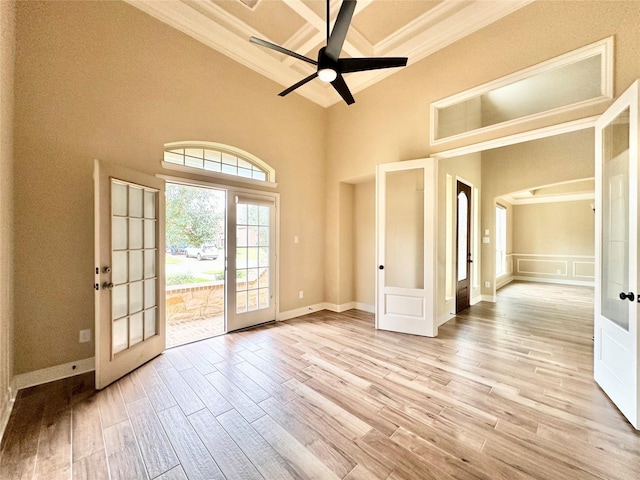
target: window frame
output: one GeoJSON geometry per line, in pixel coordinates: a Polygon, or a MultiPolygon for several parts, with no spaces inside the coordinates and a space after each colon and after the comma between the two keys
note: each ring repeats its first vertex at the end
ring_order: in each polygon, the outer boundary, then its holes
{"type": "Polygon", "coordinates": [[[556,57],[486,83],[436,101],[430,104],[430,144],[433,146],[478,135],[484,133],[502,130],[508,127],[536,120],[606,102],[610,102],[613,98],[614,46],[614,37],[610,36],[601,40],[556,57]],[[494,124],[443,137],[438,135],[438,112],[443,109],[486,94],[491,91],[532,77],[538,74],[548,72],[561,67],[569,65],[594,56],[601,56],[601,76],[600,81],[601,95],[593,98],[520,117],[494,124]]]}
{"type": "Polygon", "coordinates": [[[165,144],[163,154],[177,149],[190,149],[188,148],[208,150],[231,155],[239,159],[249,163],[257,169],[265,173],[266,180],[261,180],[228,173],[206,170],[202,168],[169,162],[163,159],[160,164],[164,169],[177,171],[212,177],[224,180],[265,187],[276,188],[278,185],[275,180],[275,169],[254,155],[235,147],[218,143],[199,141],[187,141],[183,142],[174,142],[165,144]]]}
{"type": "Polygon", "coordinates": [[[495,277],[497,278],[508,274],[507,269],[507,251],[507,208],[500,204],[496,204],[495,209],[495,242],[496,268],[495,277]],[[500,222],[500,226],[498,220],[498,214],[499,210],[504,219],[504,223],[500,222]],[[500,261],[501,268],[498,272],[498,260],[500,261]]]}

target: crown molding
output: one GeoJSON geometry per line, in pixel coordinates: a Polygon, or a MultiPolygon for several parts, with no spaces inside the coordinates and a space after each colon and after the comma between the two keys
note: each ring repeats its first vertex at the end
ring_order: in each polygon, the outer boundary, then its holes
{"type": "MultiPolygon", "coordinates": [[[[286,88],[312,73],[312,68],[284,55],[279,59],[271,53],[250,43],[249,36],[264,38],[262,34],[212,2],[199,2],[198,6],[202,12],[181,0],[163,1],[141,0],[124,0],[124,1],[277,83],[286,88]]],[[[408,56],[410,64],[418,61],[532,2],[532,0],[493,1],[467,0],[463,2],[443,2],[375,45],[371,45],[356,29],[352,29],[349,41],[345,41],[344,50],[351,57],[381,56],[408,56]]],[[[299,30],[284,46],[294,51],[309,52],[324,40],[326,33],[326,21],[315,13],[300,0],[283,0],[285,4],[307,21],[307,25],[299,30]]],[[[340,96],[330,87],[320,82],[310,82],[294,92],[325,108],[341,101],[340,96]]],[[[349,87],[353,95],[399,71],[399,69],[386,69],[346,75],[349,87]]],[[[359,0],[354,15],[373,4],[375,0],[359,0]]],[[[337,8],[339,1],[332,1],[332,8],[337,8]]]]}

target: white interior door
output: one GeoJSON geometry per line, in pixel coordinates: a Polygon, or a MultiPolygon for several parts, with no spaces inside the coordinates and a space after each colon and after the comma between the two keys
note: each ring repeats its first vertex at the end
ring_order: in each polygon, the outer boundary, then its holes
{"type": "Polygon", "coordinates": [[[161,353],[165,348],[164,243],[164,215],[164,181],[148,175],[96,161],[94,167],[95,209],[95,288],[96,388],[101,389],[161,353]]]}
{"type": "Polygon", "coordinates": [[[638,80],[600,117],[596,124],[596,260],[597,276],[595,298],[594,341],[594,378],[635,428],[639,428],[640,415],[638,388],[638,345],[639,341],[638,322],[638,232],[638,163],[640,159],[638,152],[638,80]]]}
{"type": "Polygon", "coordinates": [[[380,329],[433,337],[437,335],[436,300],[436,223],[437,201],[437,161],[431,158],[378,165],[376,175],[376,243],[378,272],[376,286],[376,328],[380,329]]]}
{"type": "Polygon", "coordinates": [[[277,197],[243,192],[235,192],[230,190],[227,195],[228,203],[227,211],[228,227],[227,250],[228,254],[226,278],[227,298],[226,316],[228,332],[253,326],[275,320],[276,310],[276,276],[277,272],[276,257],[276,217],[277,197]]]}

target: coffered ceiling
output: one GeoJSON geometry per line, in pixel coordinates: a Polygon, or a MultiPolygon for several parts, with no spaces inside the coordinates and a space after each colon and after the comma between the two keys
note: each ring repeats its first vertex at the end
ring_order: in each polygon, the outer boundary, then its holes
{"type": "MultiPolygon", "coordinates": [[[[326,0],[124,0],[132,5],[196,39],[283,86],[288,87],[314,72],[314,66],[268,49],[249,43],[249,37],[255,36],[314,59],[318,51],[326,42],[326,0]]],[[[410,65],[528,4],[534,0],[359,0],[353,18],[343,49],[341,57],[406,56],[410,65]]],[[[340,98],[331,86],[319,81],[311,81],[295,92],[324,107],[340,102],[340,98]]],[[[346,74],[345,78],[357,101],[357,92],[398,71],[391,69],[346,74]]],[[[330,0],[330,17],[333,24],[342,0],[330,0]]],[[[280,91],[276,86],[274,96],[280,91]]]]}

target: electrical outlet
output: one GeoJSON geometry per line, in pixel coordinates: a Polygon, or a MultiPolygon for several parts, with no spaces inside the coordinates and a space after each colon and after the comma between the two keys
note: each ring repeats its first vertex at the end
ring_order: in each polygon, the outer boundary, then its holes
{"type": "Polygon", "coordinates": [[[301,291],[299,291],[299,299],[303,299],[304,297],[304,293],[301,289],[301,291]]]}
{"type": "Polygon", "coordinates": [[[90,342],[91,338],[91,329],[87,329],[83,330],[80,330],[79,335],[79,343],[85,343],[90,342]]]}
{"type": "Polygon", "coordinates": [[[294,237],[294,243],[297,244],[299,243],[299,237],[300,236],[296,235],[294,237]]]}
{"type": "Polygon", "coordinates": [[[484,287],[486,288],[490,288],[491,286],[491,285],[490,281],[485,281],[484,283],[484,287]]]}

